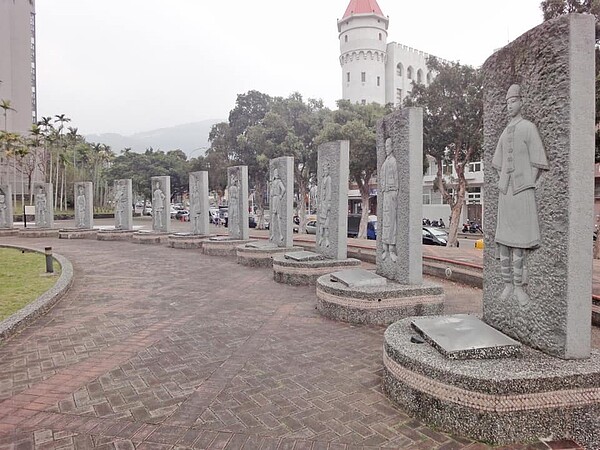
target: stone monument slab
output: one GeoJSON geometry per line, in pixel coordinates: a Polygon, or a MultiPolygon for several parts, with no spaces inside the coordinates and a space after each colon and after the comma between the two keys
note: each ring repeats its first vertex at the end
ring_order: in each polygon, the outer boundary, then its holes
{"type": "Polygon", "coordinates": [[[515,357],[521,354],[521,344],[490,326],[477,317],[467,314],[457,314],[448,316],[416,318],[412,320],[411,324],[425,339],[449,359],[482,359],[508,357],[515,357]]]}
{"type": "Polygon", "coordinates": [[[330,276],[331,281],[339,282],[350,288],[364,287],[383,286],[387,284],[387,279],[371,271],[360,268],[356,268],[354,269],[348,269],[332,273],[330,276]]]}
{"type": "Polygon", "coordinates": [[[293,246],[293,206],[294,184],[294,158],[285,156],[270,160],[270,214],[269,237],[271,243],[284,248],[293,246]]]}
{"type": "Polygon", "coordinates": [[[296,252],[290,252],[285,254],[284,257],[286,259],[296,261],[307,261],[322,260],[323,256],[317,253],[308,251],[298,251],[296,252]]]}
{"type": "Polygon", "coordinates": [[[171,221],[170,212],[170,200],[171,196],[170,187],[170,176],[156,176],[151,178],[152,194],[152,230],[156,232],[169,233],[171,221]]]}
{"type": "Polygon", "coordinates": [[[347,225],[349,166],[349,141],[336,141],[322,144],[318,149],[318,168],[317,172],[318,186],[317,228],[316,235],[316,252],[326,257],[339,260],[347,259],[347,225]]]}
{"type": "Polygon", "coordinates": [[[210,233],[209,228],[209,183],[207,170],[189,173],[190,210],[190,222],[192,226],[192,234],[197,235],[207,235],[210,233]]]}
{"type": "Polygon", "coordinates": [[[113,188],[114,213],[115,221],[115,230],[121,230],[128,231],[133,230],[133,214],[131,205],[133,204],[132,187],[132,179],[120,179],[114,181],[113,188]]]}
{"type": "Polygon", "coordinates": [[[33,185],[35,212],[35,228],[42,229],[49,229],[53,227],[54,218],[53,183],[34,182],[33,185]]]}
{"type": "Polygon", "coordinates": [[[249,243],[245,245],[247,248],[258,249],[274,249],[279,248],[277,245],[271,242],[259,241],[255,241],[249,243]]]}
{"type": "Polygon", "coordinates": [[[423,117],[421,108],[404,108],[389,115],[381,122],[378,128],[377,154],[378,166],[378,198],[380,202],[378,209],[378,222],[376,268],[377,274],[403,284],[422,284],[422,204],[423,150],[423,117]]]}
{"type": "Polygon", "coordinates": [[[563,359],[589,358],[591,333],[592,244],[594,192],[594,92],[595,88],[594,51],[594,16],[573,14],[554,21],[548,21],[493,54],[482,67],[484,78],[484,205],[484,227],[485,231],[483,317],[487,323],[525,344],[563,359]]]}
{"type": "Polygon", "coordinates": [[[227,171],[228,177],[228,185],[227,189],[228,197],[228,232],[230,239],[247,240],[249,236],[248,197],[248,166],[236,166],[228,167],[227,171]]]}
{"type": "Polygon", "coordinates": [[[9,229],[13,228],[13,217],[12,194],[12,190],[11,186],[7,184],[2,184],[4,185],[0,185],[0,229],[9,229]]]}
{"type": "Polygon", "coordinates": [[[93,186],[92,182],[75,182],[74,187],[75,221],[75,227],[79,229],[93,229],[93,186]]]}

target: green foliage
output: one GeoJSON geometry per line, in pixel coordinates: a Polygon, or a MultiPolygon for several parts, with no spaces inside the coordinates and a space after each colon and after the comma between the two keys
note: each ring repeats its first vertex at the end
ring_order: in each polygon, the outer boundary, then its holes
{"type": "MultiPolygon", "coordinates": [[[[3,320],[38,298],[42,294],[53,286],[57,279],[57,276],[51,277],[45,276],[45,255],[38,253],[27,252],[23,253],[16,249],[0,248],[0,259],[3,263],[0,268],[0,309],[0,320],[3,320]]],[[[56,275],[60,274],[60,267],[57,263],[53,265],[56,275]]]]}

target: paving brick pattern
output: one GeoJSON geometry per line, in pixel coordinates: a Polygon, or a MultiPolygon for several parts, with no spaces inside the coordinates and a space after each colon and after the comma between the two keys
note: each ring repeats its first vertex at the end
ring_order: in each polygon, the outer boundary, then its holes
{"type": "MultiPolygon", "coordinates": [[[[0,347],[0,449],[167,449],[171,448],[337,450],[388,448],[405,449],[488,449],[486,445],[433,430],[392,405],[381,391],[383,327],[350,325],[326,320],[317,313],[314,287],[291,287],[272,282],[272,270],[244,267],[227,258],[203,256],[199,251],[111,242],[5,238],[8,243],[51,247],[74,262],[75,280],[70,291],[48,314],[0,347]]],[[[445,282],[449,312],[481,312],[479,290],[445,282]]],[[[551,448],[542,442],[509,447],[513,449],[551,448]]],[[[557,443],[563,448],[569,448],[573,443],[557,443]]]]}

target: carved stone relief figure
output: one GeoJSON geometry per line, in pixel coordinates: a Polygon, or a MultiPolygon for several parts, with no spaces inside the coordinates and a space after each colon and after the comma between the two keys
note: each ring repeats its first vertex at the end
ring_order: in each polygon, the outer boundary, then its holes
{"type": "Polygon", "coordinates": [[[328,247],[330,246],[329,234],[330,232],[330,215],[331,209],[332,183],[329,171],[328,163],[325,163],[323,167],[323,176],[319,184],[318,213],[318,226],[320,231],[318,245],[328,247]]]}
{"type": "Polygon", "coordinates": [[[192,200],[193,204],[191,209],[194,213],[192,218],[193,230],[196,235],[200,232],[201,219],[204,213],[201,207],[201,197],[200,199],[201,188],[200,186],[201,182],[199,178],[193,178],[192,193],[192,200]]]}
{"type": "Polygon", "coordinates": [[[397,162],[393,154],[392,142],[391,138],[387,138],[385,142],[385,150],[386,158],[381,166],[380,188],[382,199],[383,214],[382,219],[382,235],[383,251],[381,256],[382,260],[386,260],[389,256],[392,261],[396,262],[398,258],[396,249],[397,229],[397,203],[399,187],[397,162]]]}
{"type": "Polygon", "coordinates": [[[0,191],[0,228],[6,227],[8,223],[7,212],[8,212],[8,208],[6,202],[7,201],[5,193],[1,188],[0,191]]]}
{"type": "Polygon", "coordinates": [[[46,217],[47,211],[47,201],[45,189],[42,185],[38,185],[37,190],[35,197],[35,218],[37,227],[42,227],[47,225],[46,217]]]}
{"type": "Polygon", "coordinates": [[[241,226],[240,219],[241,215],[239,210],[240,208],[240,190],[238,178],[237,173],[233,172],[232,171],[230,179],[230,184],[228,188],[229,196],[228,221],[228,227],[232,227],[231,229],[233,234],[237,236],[241,234],[241,226]]]}
{"type": "Polygon", "coordinates": [[[153,218],[155,226],[155,229],[159,230],[163,228],[166,224],[163,224],[163,213],[165,206],[165,200],[166,196],[161,189],[160,181],[155,181],[155,188],[153,192],[152,206],[153,208],[153,218]]]}
{"type": "Polygon", "coordinates": [[[530,300],[524,288],[527,283],[526,274],[526,253],[540,245],[541,238],[534,192],[540,170],[548,170],[548,163],[542,141],[536,126],[521,116],[522,103],[520,86],[515,84],[509,87],[506,97],[508,113],[511,119],[500,138],[491,164],[499,173],[499,191],[497,221],[495,240],[497,244],[501,267],[501,273],[505,286],[499,299],[506,300],[514,294],[520,305],[525,306],[530,300]]]}
{"type": "Polygon", "coordinates": [[[271,224],[272,230],[270,239],[273,243],[278,244],[284,242],[284,237],[282,231],[284,224],[282,223],[284,219],[282,213],[284,198],[286,190],[285,186],[278,174],[278,168],[273,168],[272,179],[270,186],[270,198],[271,220],[271,224]]]}
{"type": "Polygon", "coordinates": [[[126,202],[125,196],[124,187],[121,182],[117,182],[115,188],[114,203],[115,201],[115,216],[116,220],[115,229],[123,229],[123,215],[125,211],[125,200],[126,202]]]}
{"type": "Polygon", "coordinates": [[[85,221],[87,202],[85,194],[85,189],[83,185],[78,185],[78,194],[76,200],[76,205],[78,216],[78,220],[77,227],[81,228],[86,226],[85,221]]]}

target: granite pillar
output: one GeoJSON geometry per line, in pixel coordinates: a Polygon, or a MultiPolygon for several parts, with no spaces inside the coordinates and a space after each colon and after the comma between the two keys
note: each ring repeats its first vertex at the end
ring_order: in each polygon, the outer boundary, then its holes
{"type": "Polygon", "coordinates": [[[170,199],[171,195],[170,190],[170,176],[156,176],[151,178],[152,194],[152,230],[155,232],[168,233],[170,229],[170,199]]]}
{"type": "Polygon", "coordinates": [[[53,185],[50,183],[34,182],[33,185],[35,212],[35,228],[40,229],[49,229],[53,228],[54,216],[53,185]]]}
{"type": "Polygon", "coordinates": [[[593,211],[594,195],[594,119],[595,115],[594,16],[573,14],[543,24],[492,55],[484,64],[484,156],[485,176],[484,205],[484,229],[485,233],[483,315],[487,323],[525,344],[557,357],[570,359],[590,357],[593,211]],[[512,101],[520,102],[520,120],[511,119],[507,106],[512,101]],[[526,221],[512,215],[504,205],[520,211],[519,216],[529,216],[526,221]],[[526,233],[526,242],[518,241],[517,235],[526,233]]]}
{"type": "Polygon", "coordinates": [[[209,235],[209,189],[208,174],[207,170],[189,173],[190,210],[190,220],[193,235],[209,235]]]}
{"type": "Polygon", "coordinates": [[[0,185],[0,230],[8,230],[13,228],[13,215],[12,194],[12,190],[10,185],[6,184],[7,185],[0,185]]]}
{"type": "Polygon", "coordinates": [[[114,206],[115,230],[121,230],[128,231],[133,230],[133,214],[132,207],[133,203],[132,186],[132,179],[120,179],[115,181],[113,186],[114,192],[113,194],[114,206]]]}
{"type": "Polygon", "coordinates": [[[231,239],[242,240],[247,240],[249,236],[248,198],[248,170],[247,166],[233,166],[227,168],[228,180],[228,234],[231,239]]]}
{"type": "Polygon", "coordinates": [[[270,242],[278,247],[288,248],[293,246],[293,205],[294,183],[294,157],[281,157],[270,160],[270,214],[269,237],[270,242]]]}
{"type": "Polygon", "coordinates": [[[93,229],[93,186],[92,182],[76,182],[74,185],[74,195],[75,217],[75,227],[79,229],[93,229]]]}

